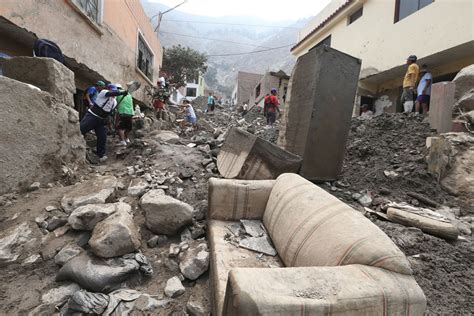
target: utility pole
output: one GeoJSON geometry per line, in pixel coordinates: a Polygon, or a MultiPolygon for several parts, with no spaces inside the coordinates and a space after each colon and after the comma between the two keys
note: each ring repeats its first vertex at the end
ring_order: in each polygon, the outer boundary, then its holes
{"type": "Polygon", "coordinates": [[[150,22],[151,20],[152,22],[153,18],[158,17],[157,26],[156,26],[154,31],[157,32],[159,31],[159,29],[162,19],[163,15],[173,10],[186,3],[187,1],[188,0],[184,0],[183,2],[163,12],[159,12],[158,14],[154,15],[150,18],[150,22]]]}

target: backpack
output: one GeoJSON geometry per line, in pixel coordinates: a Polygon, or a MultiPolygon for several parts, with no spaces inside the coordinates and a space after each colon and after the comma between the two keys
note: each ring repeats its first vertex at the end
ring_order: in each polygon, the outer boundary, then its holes
{"type": "Polygon", "coordinates": [[[47,57],[52,58],[64,64],[65,62],[64,56],[61,50],[57,44],[51,41],[44,39],[37,39],[34,44],[34,50],[35,56],[40,57],[47,57]]]}

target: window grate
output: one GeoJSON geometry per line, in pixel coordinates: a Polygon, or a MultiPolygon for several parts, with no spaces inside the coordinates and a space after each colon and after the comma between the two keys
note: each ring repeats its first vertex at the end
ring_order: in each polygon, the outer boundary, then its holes
{"type": "Polygon", "coordinates": [[[138,48],[137,65],[141,72],[147,77],[151,80],[153,80],[153,55],[151,51],[141,36],[140,34],[138,37],[138,48]]]}
{"type": "Polygon", "coordinates": [[[73,0],[74,4],[76,4],[89,18],[97,23],[99,23],[99,19],[100,15],[99,12],[100,8],[99,4],[99,0],[73,0]]]}

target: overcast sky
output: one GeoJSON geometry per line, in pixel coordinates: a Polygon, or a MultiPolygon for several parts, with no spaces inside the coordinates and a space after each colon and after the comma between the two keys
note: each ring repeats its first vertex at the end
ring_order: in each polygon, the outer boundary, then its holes
{"type": "MultiPolygon", "coordinates": [[[[254,16],[270,21],[283,20],[294,20],[315,15],[331,1],[329,0],[189,0],[177,9],[184,12],[198,15],[211,16],[237,16],[235,15],[254,16]]],[[[151,0],[172,7],[182,2],[182,0],[151,0]]]]}

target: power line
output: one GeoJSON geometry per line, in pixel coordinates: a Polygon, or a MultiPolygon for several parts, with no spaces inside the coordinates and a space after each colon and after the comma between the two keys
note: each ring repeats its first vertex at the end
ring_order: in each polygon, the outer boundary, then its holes
{"type": "Polygon", "coordinates": [[[233,23],[215,22],[199,21],[185,20],[165,19],[167,20],[163,20],[164,23],[164,21],[177,22],[189,23],[208,24],[226,25],[235,26],[240,26],[259,27],[278,28],[297,29],[301,29],[297,27],[281,26],[262,25],[252,24],[245,24],[233,23]]]}
{"type": "Polygon", "coordinates": [[[231,41],[223,40],[219,39],[215,39],[197,36],[181,34],[170,32],[160,31],[160,33],[165,34],[173,35],[178,36],[193,38],[202,39],[206,40],[222,42],[236,44],[250,46],[264,48],[271,48],[266,46],[261,46],[248,43],[242,43],[231,41]]]}
{"type": "Polygon", "coordinates": [[[241,53],[226,54],[212,55],[207,55],[207,57],[223,57],[230,56],[245,55],[258,53],[263,52],[271,51],[289,47],[294,45],[295,44],[292,44],[288,45],[272,48],[267,49],[263,50],[249,52],[241,53]]]}

